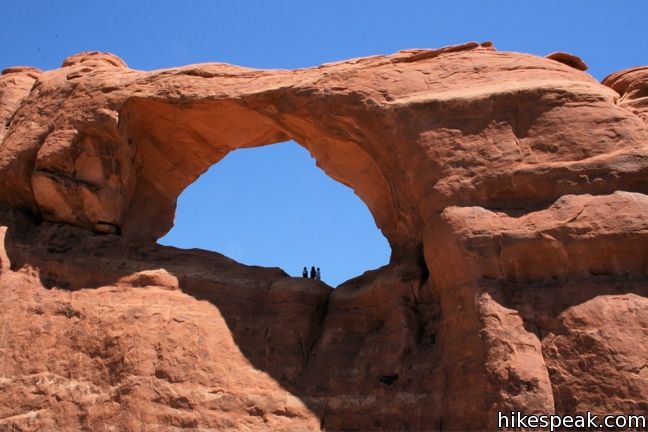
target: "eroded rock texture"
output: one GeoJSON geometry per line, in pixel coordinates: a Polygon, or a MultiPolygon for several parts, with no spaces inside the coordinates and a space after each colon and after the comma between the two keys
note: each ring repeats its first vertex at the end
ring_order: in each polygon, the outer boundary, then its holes
{"type": "Polygon", "coordinates": [[[584,72],[585,64],[572,54],[557,52],[545,57],[496,51],[490,44],[470,44],[433,50],[410,50],[296,70],[253,70],[222,64],[205,64],[148,72],[130,70],[116,55],[86,52],[66,59],[61,68],[45,72],[30,68],[11,68],[0,75],[0,290],[0,430],[479,430],[496,428],[497,410],[529,413],[648,413],[648,72],[644,67],[614,73],[601,84],[584,72]],[[280,270],[244,266],[215,253],[158,246],[154,242],[172,227],[176,199],[183,189],[231,150],[290,140],[305,146],[329,176],[353,188],[369,208],[393,249],[391,264],[332,289],[319,282],[289,277],[280,270]]]}

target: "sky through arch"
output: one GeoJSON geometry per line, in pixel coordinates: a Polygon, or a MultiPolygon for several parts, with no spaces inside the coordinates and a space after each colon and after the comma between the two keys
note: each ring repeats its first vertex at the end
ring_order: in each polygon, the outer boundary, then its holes
{"type": "Polygon", "coordinates": [[[235,150],[212,167],[179,196],[174,227],[159,243],[184,248],[198,248],[216,251],[245,264],[281,268],[292,276],[300,276],[303,266],[320,266],[322,273],[322,279],[331,286],[335,286],[366,271],[388,264],[391,251],[387,241],[378,229],[368,208],[352,190],[329,177],[318,167],[308,151],[292,141],[255,148],[235,150]]]}

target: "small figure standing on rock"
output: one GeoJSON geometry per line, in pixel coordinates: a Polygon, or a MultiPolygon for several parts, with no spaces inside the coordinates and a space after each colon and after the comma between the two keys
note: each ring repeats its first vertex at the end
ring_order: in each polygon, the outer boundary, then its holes
{"type": "Polygon", "coordinates": [[[302,277],[307,278],[308,278],[308,272],[307,267],[305,267],[303,268],[302,277]]]}
{"type": "Polygon", "coordinates": [[[315,279],[317,274],[316,271],[315,267],[313,266],[312,265],[310,272],[310,277],[311,279],[315,279]]]}
{"type": "Polygon", "coordinates": [[[321,268],[317,267],[316,272],[316,278],[317,280],[321,280],[321,276],[320,269],[321,268]]]}

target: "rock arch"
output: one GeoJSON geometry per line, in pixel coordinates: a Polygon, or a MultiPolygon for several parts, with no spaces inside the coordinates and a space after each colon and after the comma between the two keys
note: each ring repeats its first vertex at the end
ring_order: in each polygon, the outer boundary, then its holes
{"type": "MultiPolygon", "coordinates": [[[[645,67],[616,72],[601,84],[585,73],[583,61],[564,53],[542,57],[496,51],[491,44],[468,44],[434,50],[406,50],[390,55],[356,59],[299,70],[252,70],[218,63],[147,72],[131,70],[113,54],[83,53],[66,60],[60,69],[45,72],[12,67],[0,77],[0,202],[6,206],[84,229],[122,235],[100,237],[46,222],[43,228],[20,229],[5,221],[17,233],[0,256],[4,278],[30,277],[32,271],[51,271],[61,280],[70,269],[81,269],[87,285],[182,286],[198,298],[207,297],[218,305],[250,363],[267,372],[312,409],[327,428],[495,429],[497,411],[547,412],[645,412],[646,379],[640,373],[646,353],[644,335],[629,334],[627,329],[645,329],[646,290],[648,238],[648,132],[645,121],[648,78],[645,67]],[[186,185],[233,149],[267,144],[292,139],[309,149],[329,176],[352,187],[367,205],[393,248],[391,265],[343,285],[336,293],[299,286],[278,273],[254,268],[248,280],[224,257],[200,257],[201,270],[191,273],[188,258],[150,245],[172,225],[175,199],[186,185]],[[294,362],[287,365],[269,349],[270,330],[260,336],[237,326],[252,314],[226,295],[253,298],[246,307],[292,324],[295,319],[266,312],[283,301],[295,301],[310,311],[304,329],[274,338],[275,347],[290,350],[294,362]],[[88,270],[85,254],[98,244],[132,258],[134,263],[113,259],[127,269],[98,275],[88,270]],[[231,277],[229,284],[207,270],[212,265],[231,277]],[[67,252],[72,239],[80,244],[81,252],[67,252]],[[591,313],[605,303],[604,315],[591,313]],[[601,383],[617,383],[613,391],[601,383]]],[[[273,408],[268,416],[282,417],[287,409],[273,408]]],[[[106,258],[98,254],[92,262],[98,268],[106,258]]]]}
{"type": "Polygon", "coordinates": [[[286,113],[272,117],[260,110],[276,111],[275,105],[263,101],[263,108],[250,108],[252,102],[206,101],[186,106],[152,100],[129,99],[120,113],[120,130],[123,136],[137,147],[139,162],[141,170],[133,197],[133,204],[124,216],[124,235],[147,235],[155,239],[164,234],[171,226],[175,209],[175,201],[180,192],[211,166],[235,149],[261,146],[293,139],[311,152],[322,169],[332,178],[352,188],[369,207],[379,226],[393,245],[410,245],[416,227],[404,217],[400,221],[399,214],[400,199],[391,190],[398,190],[398,185],[390,184],[384,174],[386,167],[382,167],[358,144],[359,137],[337,136],[314,124],[319,120],[286,113]],[[152,219],[160,222],[158,226],[150,225],[150,232],[142,232],[142,226],[152,219]]]}

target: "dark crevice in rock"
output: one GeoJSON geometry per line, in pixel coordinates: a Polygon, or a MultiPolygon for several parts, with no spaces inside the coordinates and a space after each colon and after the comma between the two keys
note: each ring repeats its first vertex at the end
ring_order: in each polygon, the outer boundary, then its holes
{"type": "Polygon", "coordinates": [[[429,270],[426,263],[425,258],[423,245],[422,244],[419,246],[418,261],[418,265],[421,269],[420,284],[421,286],[425,284],[428,280],[430,276],[429,270]]]}
{"type": "Polygon", "coordinates": [[[379,380],[382,383],[389,386],[393,385],[393,384],[399,380],[399,375],[397,372],[396,374],[382,375],[379,380]]]}

